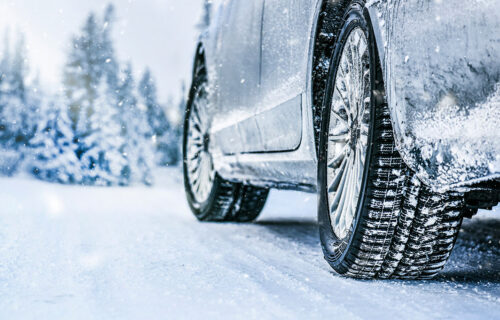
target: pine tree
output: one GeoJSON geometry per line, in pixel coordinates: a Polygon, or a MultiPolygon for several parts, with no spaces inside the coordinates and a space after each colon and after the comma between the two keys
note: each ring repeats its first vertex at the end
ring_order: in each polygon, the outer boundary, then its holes
{"type": "Polygon", "coordinates": [[[138,103],[135,93],[135,86],[131,67],[129,64],[124,71],[121,84],[118,91],[119,99],[119,104],[121,112],[122,133],[126,140],[126,144],[125,153],[128,160],[128,171],[127,176],[133,181],[138,181],[147,184],[152,184],[152,178],[151,170],[154,165],[154,154],[152,141],[151,137],[153,136],[152,130],[147,120],[146,112],[146,108],[138,103]]]}
{"type": "Polygon", "coordinates": [[[118,85],[119,64],[116,58],[116,56],[112,38],[111,36],[112,30],[115,20],[115,9],[113,5],[109,4],[106,8],[104,13],[103,22],[101,54],[101,61],[104,61],[103,72],[106,78],[107,83],[111,91],[110,94],[115,93],[118,85]]]}
{"type": "Polygon", "coordinates": [[[78,146],[76,153],[84,168],[84,182],[90,184],[110,185],[115,184],[125,185],[129,183],[129,166],[125,151],[126,145],[122,131],[118,107],[119,99],[118,94],[119,88],[118,73],[119,65],[116,58],[111,35],[112,26],[114,21],[114,7],[110,5],[106,9],[102,18],[90,13],[81,31],[81,34],[73,39],[73,47],[66,66],[64,76],[64,82],[70,109],[70,114],[75,132],[74,139],[78,146]]]}
{"type": "Polygon", "coordinates": [[[10,87],[11,93],[17,97],[24,102],[26,101],[26,77],[28,69],[27,63],[26,52],[25,39],[23,34],[19,34],[19,38],[16,47],[14,56],[11,62],[11,70],[9,79],[10,83],[10,87]]]}
{"type": "Polygon", "coordinates": [[[7,75],[9,71],[10,57],[10,45],[9,34],[7,30],[4,35],[3,46],[2,50],[0,52],[1,52],[0,67],[0,84],[6,83],[6,81],[7,75]]]}
{"type": "MultiPolygon", "coordinates": [[[[0,113],[2,113],[3,107],[6,104],[7,96],[10,92],[10,87],[8,79],[10,72],[10,46],[9,33],[5,31],[4,37],[3,50],[1,51],[0,68],[0,113]]],[[[0,118],[0,136],[2,136],[5,129],[5,123],[3,122],[4,118],[0,118]]]]}
{"type": "Polygon", "coordinates": [[[8,32],[5,32],[5,34],[0,63],[0,174],[3,175],[9,176],[13,175],[16,171],[20,162],[21,156],[17,151],[11,149],[12,137],[10,130],[10,119],[5,118],[12,104],[10,90],[10,85],[9,81],[11,56],[9,36],[8,32]]]}
{"type": "MultiPolygon", "coordinates": [[[[181,140],[182,134],[180,131],[182,126],[180,124],[178,120],[179,115],[178,110],[179,104],[175,103],[173,98],[171,96],[167,101],[166,108],[166,112],[169,124],[169,129],[165,136],[165,142],[168,147],[167,152],[169,161],[168,165],[175,165],[179,163],[181,154],[181,140]]],[[[179,103],[183,103],[182,101],[179,103]]]]}
{"type": "Polygon", "coordinates": [[[76,155],[76,146],[73,142],[73,132],[66,105],[62,99],[55,99],[41,104],[41,117],[38,123],[36,133],[30,141],[31,153],[28,166],[30,170],[37,178],[48,181],[63,183],[78,183],[82,181],[82,174],[80,162],[76,155]]]}
{"type": "Polygon", "coordinates": [[[97,89],[103,78],[107,83],[108,92],[103,93],[111,96],[116,90],[118,71],[118,65],[111,38],[111,32],[114,19],[114,6],[108,6],[103,19],[99,19],[95,14],[91,13],[87,19],[81,31],[81,34],[73,39],[73,47],[66,65],[64,76],[64,81],[66,92],[70,105],[70,111],[78,139],[84,138],[88,133],[88,118],[92,115],[95,101],[99,99],[97,89]]]}
{"type": "Polygon", "coordinates": [[[22,137],[20,140],[23,146],[27,146],[30,140],[34,135],[39,120],[41,107],[43,99],[43,93],[41,89],[40,80],[38,74],[31,83],[27,84],[25,94],[25,101],[23,110],[22,125],[21,127],[22,137]]]}
{"type": "Polygon", "coordinates": [[[87,130],[85,120],[79,117],[83,110],[91,109],[97,97],[96,89],[102,75],[99,65],[103,62],[98,59],[98,52],[100,45],[98,29],[96,18],[92,13],[88,18],[82,30],[82,34],[73,39],[73,47],[70,53],[69,60],[65,68],[64,77],[64,81],[66,92],[70,105],[70,109],[71,117],[79,134],[85,134],[87,130]]]}
{"type": "Polygon", "coordinates": [[[187,92],[186,91],[186,86],[184,82],[182,82],[181,97],[175,111],[177,120],[174,126],[174,138],[177,143],[177,163],[181,161],[182,157],[182,140],[184,125],[183,121],[187,103],[186,96],[187,92]]]}
{"type": "Polygon", "coordinates": [[[80,148],[83,152],[80,157],[84,170],[84,183],[102,185],[126,185],[130,182],[124,174],[128,166],[128,162],[125,156],[125,143],[122,133],[118,111],[113,98],[108,95],[109,88],[105,80],[102,79],[96,90],[97,98],[94,103],[92,112],[89,118],[88,125],[89,133],[79,141],[80,148]]]}
{"type": "Polygon", "coordinates": [[[155,145],[156,153],[156,160],[157,164],[165,166],[175,163],[175,159],[171,159],[171,139],[170,135],[171,131],[171,126],[164,109],[158,102],[156,85],[150,71],[146,69],[139,84],[140,101],[144,106],[147,116],[147,120],[152,131],[152,139],[155,145]]]}
{"type": "Polygon", "coordinates": [[[0,87],[0,140],[3,146],[8,148],[22,151],[34,133],[39,100],[36,91],[27,82],[28,70],[24,37],[21,33],[16,44],[14,54],[9,51],[8,35],[6,41],[4,53],[0,65],[1,72],[0,87]]]}

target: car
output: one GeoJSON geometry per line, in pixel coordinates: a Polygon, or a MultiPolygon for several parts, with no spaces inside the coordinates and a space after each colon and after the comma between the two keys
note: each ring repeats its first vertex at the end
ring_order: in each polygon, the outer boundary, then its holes
{"type": "Polygon", "coordinates": [[[365,279],[425,279],[434,277],[444,266],[452,251],[464,217],[471,217],[480,209],[492,209],[500,199],[500,13],[496,0],[447,1],[421,0],[364,1],[356,0],[211,0],[210,23],[200,37],[195,56],[192,79],[185,115],[183,146],[184,183],[189,206],[200,221],[247,222],[255,220],[264,207],[270,189],[288,189],[317,193],[319,234],[325,259],[338,274],[365,279]]]}

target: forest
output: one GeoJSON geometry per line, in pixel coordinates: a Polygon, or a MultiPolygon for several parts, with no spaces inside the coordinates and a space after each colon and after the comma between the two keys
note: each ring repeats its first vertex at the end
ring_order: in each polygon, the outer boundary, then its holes
{"type": "Polygon", "coordinates": [[[114,6],[109,5],[102,14],[90,13],[78,33],[71,38],[71,46],[62,73],[62,83],[57,90],[46,89],[35,71],[31,70],[26,53],[26,44],[22,33],[17,33],[13,42],[9,32],[5,33],[3,44],[0,48],[0,175],[30,174],[41,180],[65,184],[75,184],[109,186],[113,185],[124,186],[134,183],[153,184],[152,170],[157,166],[173,166],[179,163],[181,126],[180,121],[173,116],[181,117],[184,101],[173,103],[171,99],[166,105],[159,102],[155,78],[149,69],[144,70],[138,81],[135,77],[131,62],[120,62],[113,43],[112,32],[116,19],[114,6]]]}

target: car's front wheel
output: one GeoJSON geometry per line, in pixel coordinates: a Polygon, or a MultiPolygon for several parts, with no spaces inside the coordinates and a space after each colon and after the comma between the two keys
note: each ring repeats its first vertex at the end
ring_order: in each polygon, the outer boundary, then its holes
{"type": "Polygon", "coordinates": [[[221,222],[225,221],[246,222],[255,220],[262,210],[268,197],[269,189],[256,187],[227,181],[218,175],[214,168],[212,156],[210,152],[209,115],[209,99],[207,87],[207,73],[201,53],[196,62],[193,80],[185,115],[183,142],[183,166],[185,191],[190,208],[197,218],[202,221],[214,221],[221,222]]]}
{"type": "Polygon", "coordinates": [[[359,278],[430,278],[442,269],[452,250],[460,227],[462,216],[463,198],[461,194],[433,192],[416,178],[403,161],[395,145],[390,116],[385,99],[383,80],[369,23],[363,13],[363,1],[354,1],[346,12],[343,24],[330,65],[329,77],[325,93],[320,141],[318,177],[319,193],[319,208],[318,216],[321,240],[325,258],[338,273],[359,278]]]}

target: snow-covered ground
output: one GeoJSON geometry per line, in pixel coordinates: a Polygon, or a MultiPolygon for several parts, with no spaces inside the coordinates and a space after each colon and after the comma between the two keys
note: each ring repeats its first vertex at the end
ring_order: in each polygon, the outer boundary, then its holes
{"type": "Polygon", "coordinates": [[[453,255],[446,268],[437,279],[430,281],[360,281],[341,277],[335,274],[323,259],[315,225],[316,200],[314,195],[289,192],[273,192],[264,212],[256,223],[242,225],[198,223],[187,209],[179,170],[169,169],[160,172],[158,187],[105,188],[68,187],[26,179],[0,179],[0,319],[127,319],[224,318],[233,319],[302,318],[306,319],[383,318],[472,318],[500,319],[500,213],[483,213],[465,222],[453,255]]]}

